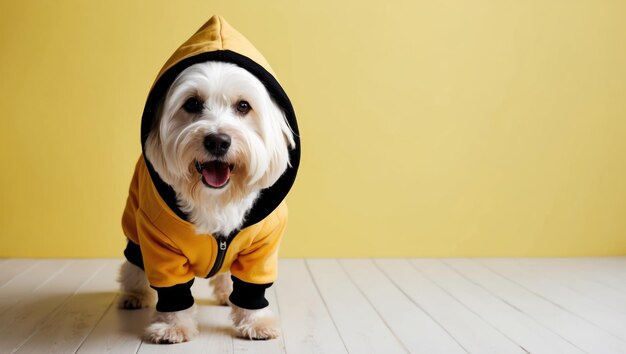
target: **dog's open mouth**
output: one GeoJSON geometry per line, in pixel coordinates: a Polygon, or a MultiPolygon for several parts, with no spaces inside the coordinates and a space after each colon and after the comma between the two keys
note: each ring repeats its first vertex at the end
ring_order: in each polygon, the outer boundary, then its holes
{"type": "Polygon", "coordinates": [[[234,168],[234,165],[223,161],[217,160],[212,160],[214,161],[202,162],[196,161],[195,164],[196,169],[202,176],[202,180],[204,184],[208,187],[213,188],[222,188],[226,186],[229,182],[231,173],[234,168]]]}

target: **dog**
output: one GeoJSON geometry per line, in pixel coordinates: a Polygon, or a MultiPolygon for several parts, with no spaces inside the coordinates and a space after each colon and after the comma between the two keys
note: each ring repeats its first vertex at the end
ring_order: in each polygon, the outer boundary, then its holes
{"type": "Polygon", "coordinates": [[[286,206],[283,200],[293,182],[299,159],[299,137],[292,106],[260,55],[246,46],[250,43],[218,16],[214,16],[178,50],[186,55],[182,61],[175,54],[161,73],[149,96],[142,122],[142,156],[137,163],[122,224],[129,243],[125,251],[127,261],[121,266],[119,278],[120,286],[119,307],[125,309],[145,308],[156,304],[156,311],[145,331],[145,338],[155,343],[177,343],[190,340],[198,333],[195,304],[189,288],[196,277],[209,277],[215,296],[222,305],[231,305],[231,315],[236,335],[251,339],[272,339],[279,335],[277,320],[268,308],[263,294],[276,278],[277,251],[286,223],[286,206]],[[206,37],[222,45],[217,50],[211,45],[198,51],[189,63],[186,44],[197,42],[206,44],[206,37]],[[230,50],[225,44],[232,38],[244,43],[248,52],[230,50]],[[249,59],[257,57],[261,64],[249,59]],[[214,37],[217,28],[221,37],[214,37]]]}

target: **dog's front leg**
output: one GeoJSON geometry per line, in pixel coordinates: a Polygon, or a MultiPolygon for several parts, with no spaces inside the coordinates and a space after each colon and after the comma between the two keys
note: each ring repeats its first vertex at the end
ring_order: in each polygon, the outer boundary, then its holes
{"type": "Polygon", "coordinates": [[[143,270],[137,266],[127,261],[125,261],[120,268],[118,279],[120,286],[120,295],[118,298],[118,307],[125,309],[138,309],[153,306],[156,302],[156,292],[150,288],[147,278],[143,270]]]}
{"type": "Polygon", "coordinates": [[[208,281],[213,287],[213,293],[216,298],[221,305],[229,305],[229,297],[233,290],[233,284],[231,280],[231,272],[227,272],[216,275],[208,281]]]}
{"type": "Polygon", "coordinates": [[[231,317],[233,321],[235,330],[239,336],[244,338],[262,340],[277,338],[279,334],[278,320],[268,307],[257,310],[252,310],[241,308],[231,303],[231,317]]]}
{"type": "Polygon", "coordinates": [[[197,308],[195,304],[193,306],[185,310],[170,312],[155,312],[150,325],[146,328],[145,337],[152,342],[162,344],[170,344],[188,341],[198,334],[198,327],[196,318],[197,308]]]}

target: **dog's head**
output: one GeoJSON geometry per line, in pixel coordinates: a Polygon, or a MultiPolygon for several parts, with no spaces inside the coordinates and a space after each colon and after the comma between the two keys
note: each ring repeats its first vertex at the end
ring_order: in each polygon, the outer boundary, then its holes
{"type": "Polygon", "coordinates": [[[189,200],[200,200],[202,195],[224,195],[230,199],[243,198],[254,192],[272,186],[289,166],[289,149],[295,146],[293,135],[282,110],[274,101],[262,83],[249,72],[233,64],[220,62],[206,62],[193,65],[184,70],[174,81],[163,98],[145,145],[146,156],[162,179],[174,188],[178,194],[189,200]]]}

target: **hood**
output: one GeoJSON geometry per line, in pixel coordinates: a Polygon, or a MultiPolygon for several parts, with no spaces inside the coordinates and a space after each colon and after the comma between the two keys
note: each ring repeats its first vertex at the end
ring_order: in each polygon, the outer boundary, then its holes
{"type": "MultiPolygon", "coordinates": [[[[141,142],[145,160],[145,143],[154,121],[158,103],[165,94],[171,84],[182,71],[193,64],[210,61],[218,61],[232,63],[244,68],[259,79],[264,85],[270,94],[283,109],[289,124],[293,131],[296,147],[290,151],[290,159],[291,165],[274,185],[261,191],[260,197],[249,212],[242,228],[257,223],[274,211],[285,197],[294,183],[300,160],[300,140],[298,127],[294,110],[287,95],[277,80],[273,71],[264,57],[246,38],[232,27],[220,16],[213,16],[190,38],[178,48],[168,60],[160,71],[150,91],[143,111],[141,127],[141,142]]],[[[187,221],[187,216],[178,207],[174,190],[159,177],[147,159],[146,164],[153,183],[161,197],[172,211],[182,219],[187,221]]]]}

